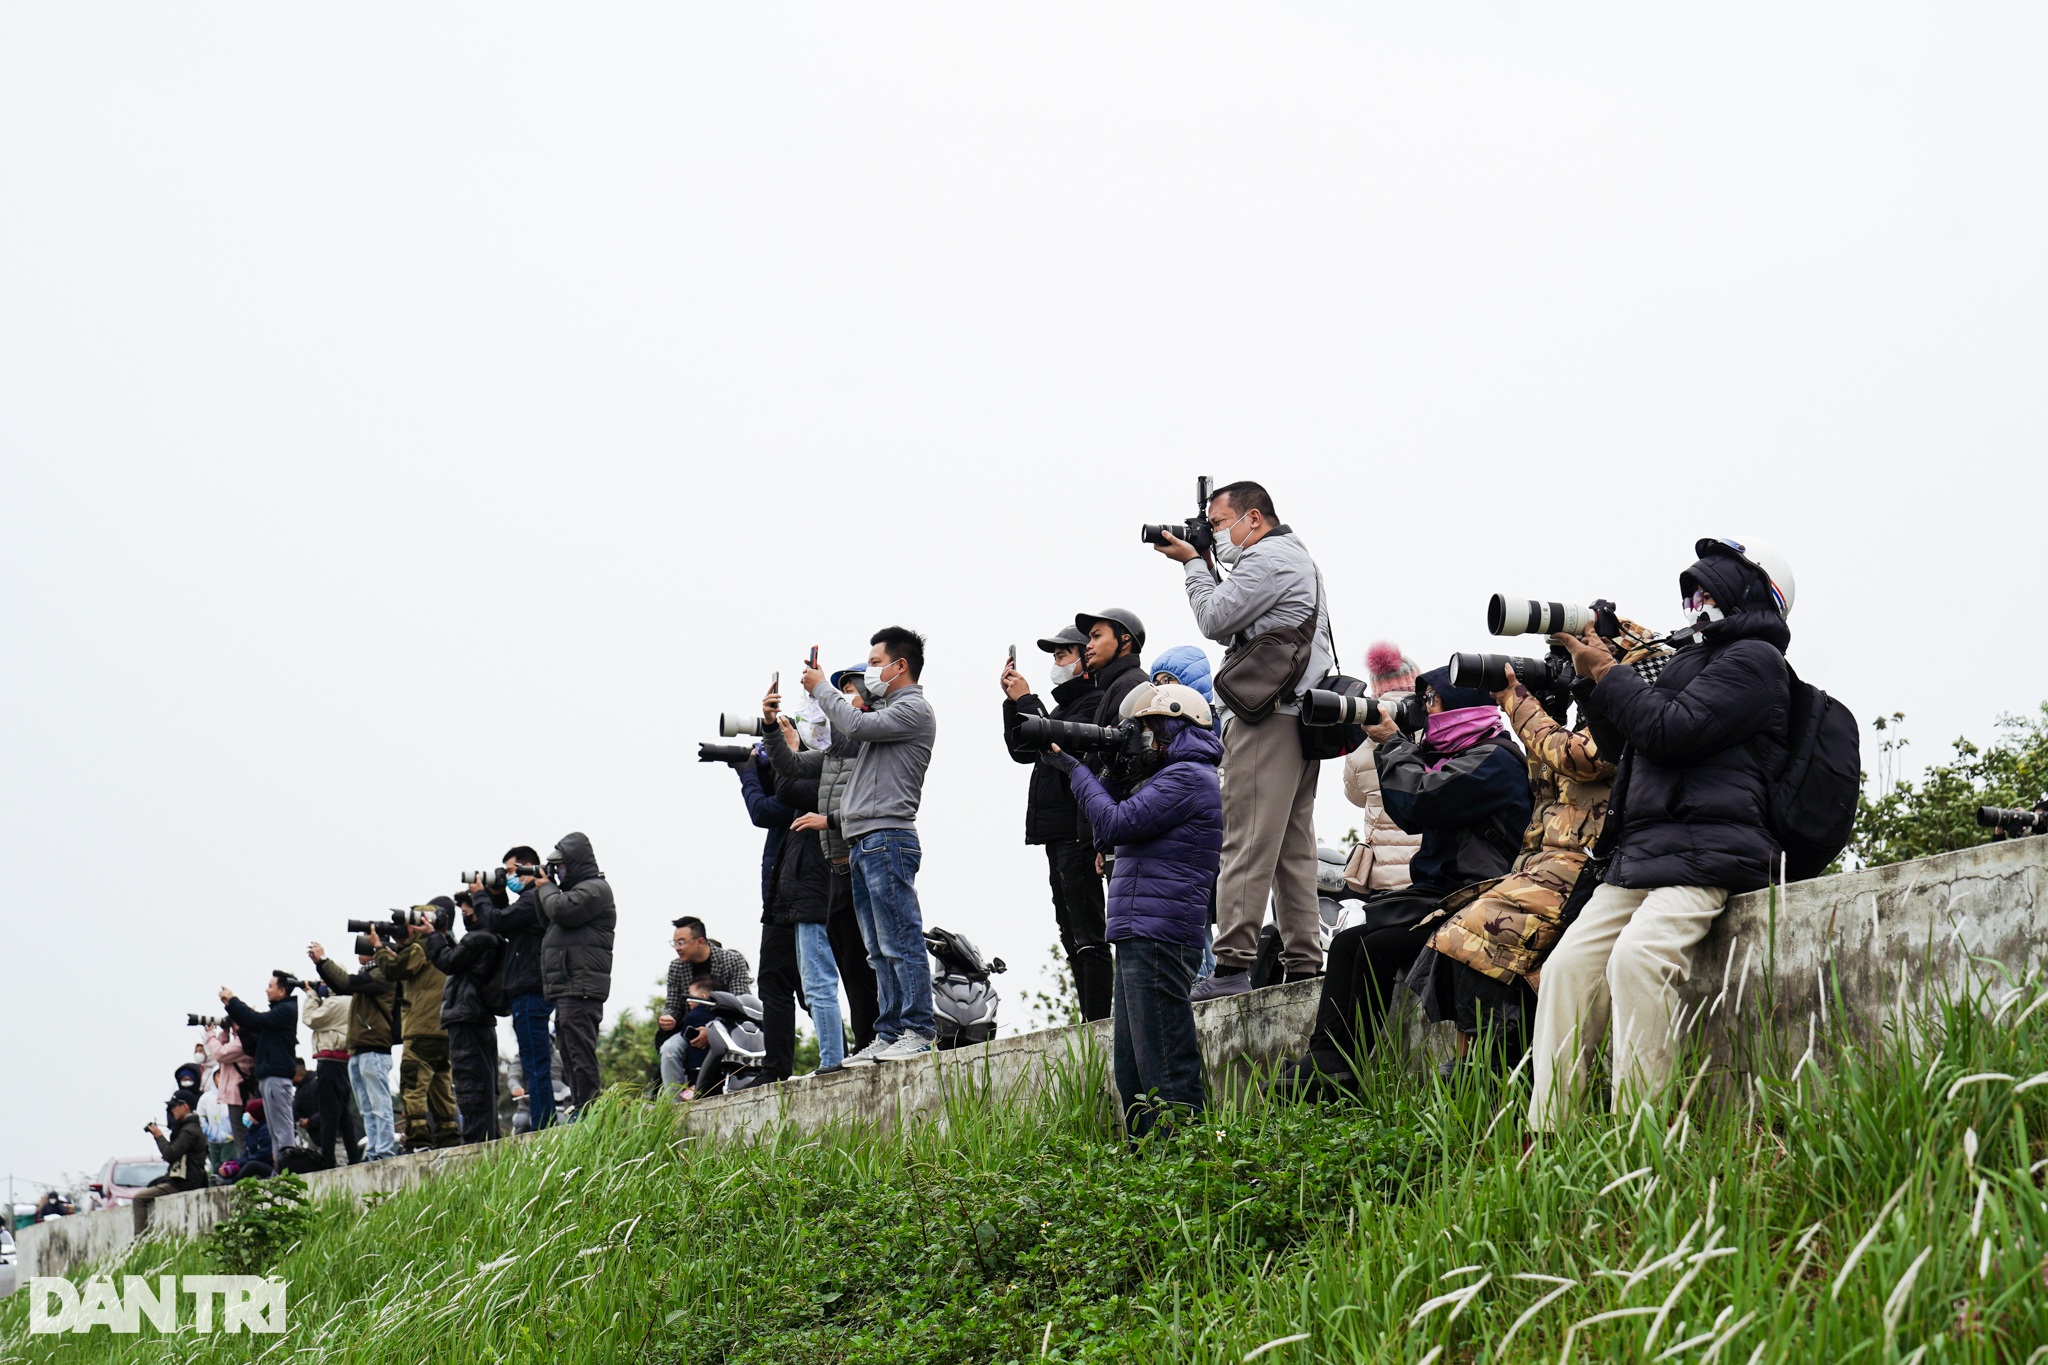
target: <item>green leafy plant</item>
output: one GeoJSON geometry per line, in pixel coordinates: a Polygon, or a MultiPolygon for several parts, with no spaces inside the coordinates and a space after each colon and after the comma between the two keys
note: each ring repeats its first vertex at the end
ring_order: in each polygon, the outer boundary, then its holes
{"type": "Polygon", "coordinates": [[[205,1239],[212,1259],[229,1274],[260,1274],[270,1269],[313,1229],[317,1220],[306,1181],[297,1174],[285,1172],[267,1179],[248,1179],[234,1185],[231,1196],[231,1215],[213,1227],[205,1239]]]}
{"type": "Polygon", "coordinates": [[[622,1009],[610,1030],[600,1038],[597,1053],[601,1086],[608,1089],[616,1085],[627,1085],[640,1094],[651,1094],[659,1087],[661,1080],[655,1040],[658,1029],[657,1021],[665,1007],[665,982],[664,990],[650,997],[645,1015],[630,1008],[622,1009]]]}
{"type": "Polygon", "coordinates": [[[2048,793],[2048,702],[2030,716],[2008,715],[1999,720],[2000,739],[1982,748],[1965,738],[1953,740],[1954,759],[1930,768],[1917,782],[1898,777],[1900,754],[1909,742],[1901,731],[1905,717],[1900,713],[1874,719],[1871,730],[1878,736],[1877,796],[1861,796],[1850,851],[1862,866],[1883,865],[1991,842],[1992,831],[1976,825],[1975,812],[1980,805],[2028,808],[2048,793]]]}

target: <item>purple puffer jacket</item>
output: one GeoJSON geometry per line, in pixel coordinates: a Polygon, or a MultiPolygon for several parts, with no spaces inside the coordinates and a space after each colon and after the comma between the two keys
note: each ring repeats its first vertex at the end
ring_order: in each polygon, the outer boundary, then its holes
{"type": "Polygon", "coordinates": [[[1218,768],[1223,746],[1214,734],[1183,719],[1170,720],[1165,764],[1121,803],[1113,799],[1087,767],[1075,766],[1069,774],[1070,785],[1100,844],[1114,847],[1116,859],[1107,902],[1107,939],[1112,942],[1141,938],[1199,946],[1203,943],[1210,891],[1218,872],[1224,834],[1218,768]]]}

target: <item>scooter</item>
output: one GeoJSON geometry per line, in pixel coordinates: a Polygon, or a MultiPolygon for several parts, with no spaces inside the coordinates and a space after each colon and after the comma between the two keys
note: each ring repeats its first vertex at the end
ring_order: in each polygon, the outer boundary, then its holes
{"type": "Polygon", "coordinates": [[[765,1068],[767,1041],[761,1026],[763,1007],[758,997],[714,990],[710,1002],[714,1016],[704,1027],[706,1052],[698,1070],[694,1090],[698,1098],[724,1093],[735,1093],[769,1083],[771,1079],[765,1068]]]}
{"type": "Polygon", "coordinates": [[[938,1049],[945,1050],[986,1042],[994,1037],[1000,997],[991,983],[991,974],[1006,972],[1006,964],[998,957],[985,962],[975,945],[963,935],[935,927],[925,932],[926,945],[937,964],[933,977],[933,1005],[938,1049]]]}

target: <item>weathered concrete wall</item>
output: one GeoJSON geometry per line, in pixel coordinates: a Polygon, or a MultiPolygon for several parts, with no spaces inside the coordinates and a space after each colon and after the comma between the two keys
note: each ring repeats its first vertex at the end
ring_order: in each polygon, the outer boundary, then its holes
{"type": "MultiPolygon", "coordinates": [[[[1924,991],[1987,989],[1998,999],[2048,964],[2048,930],[2036,910],[2048,885],[2048,838],[2031,838],[1790,886],[1777,904],[1768,892],[1736,897],[1701,948],[1693,976],[1680,987],[1682,1008],[1719,1064],[1740,1069],[1764,999],[1793,1049],[1845,1011],[1856,1031],[1868,1038],[1924,991]]],[[[1108,1084],[1109,1024],[1102,1022],[1076,1029],[1023,1034],[923,1061],[878,1065],[693,1103],[686,1114],[686,1131],[704,1140],[748,1139],[783,1124],[808,1132],[845,1119],[887,1125],[939,1115],[948,1089],[973,1083],[994,1101],[1053,1083],[1108,1084]],[[1094,1034],[1097,1075],[1085,1073],[1083,1032],[1094,1034]]],[[[1212,1085],[1235,1084],[1250,1068],[1299,1052],[1312,1025],[1319,986],[1304,982],[1201,1005],[1196,1017],[1212,1085]]],[[[119,1208],[19,1232],[23,1279],[101,1264],[124,1252],[133,1239],[131,1211],[119,1208]]],[[[470,1147],[318,1174],[308,1178],[316,1196],[363,1194],[417,1184],[488,1149],[470,1147]]],[[[151,1236],[199,1236],[227,1212],[227,1190],[210,1190],[158,1201],[151,1236]]],[[[1448,1050],[1448,1028],[1415,1022],[1414,1037],[1424,1058],[1448,1050]]]]}

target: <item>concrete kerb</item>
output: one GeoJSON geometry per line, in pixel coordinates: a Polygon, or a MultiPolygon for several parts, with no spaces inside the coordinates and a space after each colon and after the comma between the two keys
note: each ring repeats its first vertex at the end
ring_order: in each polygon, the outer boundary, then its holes
{"type": "MultiPolygon", "coordinates": [[[[2048,877],[2048,837],[1995,844],[1734,898],[1696,955],[1694,973],[1677,987],[1681,1008],[1718,1073],[1740,1079],[1763,1016],[1781,1038],[1804,1045],[1810,1029],[1818,1050],[1833,1026],[1869,1041],[1932,996],[1980,996],[1991,1008],[2024,1008],[2011,997],[2042,979],[2048,942],[2034,911],[2048,877]]],[[[1012,1036],[919,1061],[887,1063],[691,1103],[682,1119],[686,1139],[750,1141],[784,1128],[807,1134],[840,1122],[868,1123],[881,1130],[904,1122],[943,1120],[949,1095],[1000,1105],[1047,1085],[1084,1084],[1109,1098],[1110,1024],[1103,1022],[1012,1036]]],[[[1265,1067],[1302,1050],[1313,1021],[1320,983],[1303,982],[1198,1005],[1197,1024],[1213,1088],[1241,1087],[1265,1067]]],[[[17,1234],[21,1279],[109,1262],[133,1242],[132,1213],[125,1207],[32,1227],[17,1234]]],[[[503,1143],[424,1154],[309,1176],[315,1196],[355,1198],[418,1184],[460,1163],[504,1149],[503,1143]]],[[[157,1201],[151,1237],[200,1236],[229,1211],[227,1190],[207,1190],[157,1201]]],[[[1407,1019],[1409,1056],[1418,1067],[1448,1051],[1450,1029],[1407,1019]]]]}

